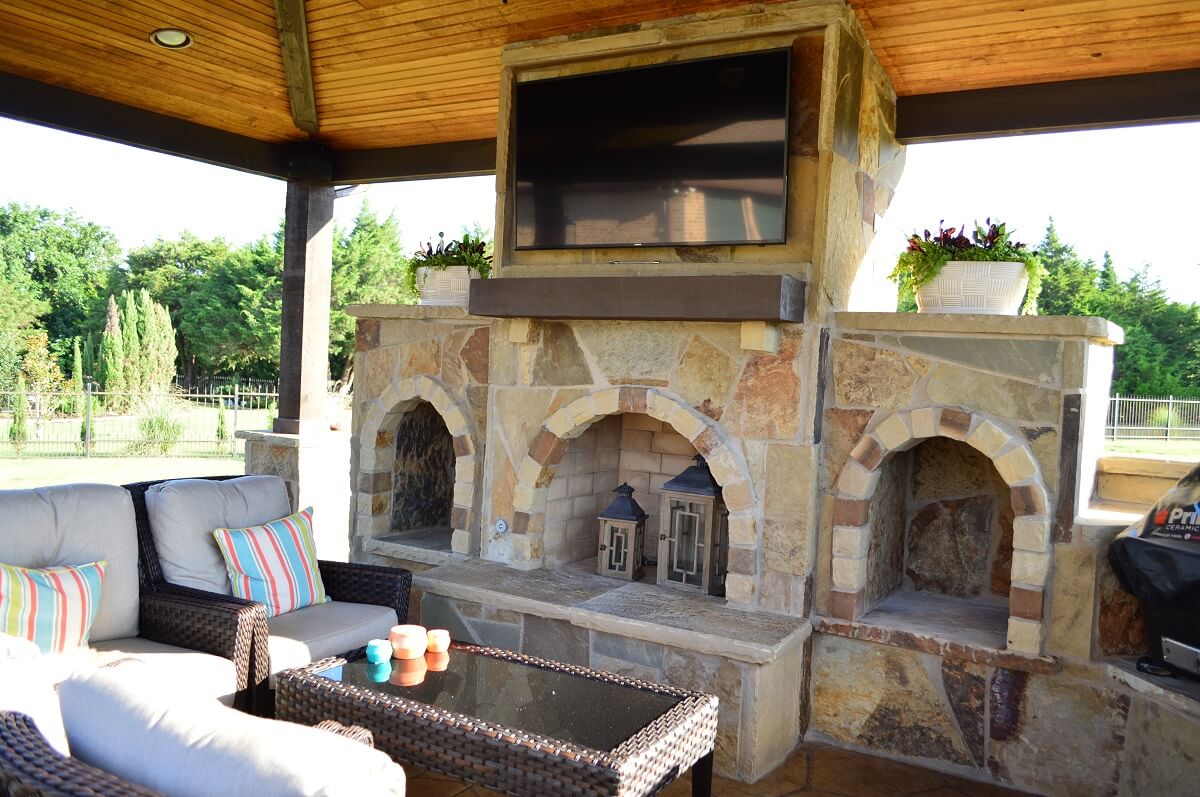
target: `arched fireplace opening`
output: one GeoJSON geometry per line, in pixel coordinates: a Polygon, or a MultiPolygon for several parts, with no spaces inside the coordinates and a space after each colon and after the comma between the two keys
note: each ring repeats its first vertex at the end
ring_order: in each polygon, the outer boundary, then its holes
{"type": "Polygon", "coordinates": [[[451,516],[454,502],[455,462],[454,440],[435,406],[426,401],[419,401],[399,418],[395,432],[395,458],[393,466],[390,533],[383,540],[415,546],[449,551],[452,532],[451,516]]]}

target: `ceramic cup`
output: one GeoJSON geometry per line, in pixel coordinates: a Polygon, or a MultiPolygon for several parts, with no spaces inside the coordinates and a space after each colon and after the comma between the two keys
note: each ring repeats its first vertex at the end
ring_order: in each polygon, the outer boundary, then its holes
{"type": "Polygon", "coordinates": [[[398,625],[391,628],[388,639],[391,644],[394,658],[401,659],[414,659],[423,657],[427,648],[427,632],[423,626],[415,625],[398,625]]]}
{"type": "Polygon", "coordinates": [[[427,634],[427,647],[429,652],[436,653],[444,653],[448,651],[450,643],[450,635],[448,630],[444,629],[430,629],[427,634]]]}
{"type": "Polygon", "coordinates": [[[428,669],[429,668],[423,655],[416,658],[398,660],[393,664],[389,680],[391,684],[404,687],[410,687],[418,685],[423,682],[428,669]]]}
{"type": "Polygon", "coordinates": [[[369,641],[366,647],[366,657],[368,661],[373,664],[383,663],[389,661],[393,655],[393,650],[391,642],[386,639],[374,639],[369,641]]]}

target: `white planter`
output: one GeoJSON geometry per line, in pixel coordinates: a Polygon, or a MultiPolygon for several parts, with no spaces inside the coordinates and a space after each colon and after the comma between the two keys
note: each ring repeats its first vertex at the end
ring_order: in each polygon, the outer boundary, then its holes
{"type": "Polygon", "coordinates": [[[419,304],[427,306],[467,306],[469,293],[470,280],[477,276],[475,271],[466,266],[452,266],[439,270],[433,270],[425,268],[417,268],[416,281],[419,293],[419,304]]]}
{"type": "Polygon", "coordinates": [[[918,312],[941,313],[1001,314],[1017,315],[1028,285],[1028,275],[1024,264],[1019,262],[949,261],[932,281],[916,291],[918,312]]]}

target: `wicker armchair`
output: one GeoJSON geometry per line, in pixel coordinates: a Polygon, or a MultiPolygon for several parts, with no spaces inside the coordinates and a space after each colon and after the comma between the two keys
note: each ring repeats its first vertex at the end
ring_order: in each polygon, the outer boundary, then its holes
{"type": "MultiPolygon", "coordinates": [[[[139,563],[143,594],[162,596],[175,604],[184,603],[189,607],[210,607],[211,612],[253,612],[251,626],[246,631],[250,651],[245,660],[248,675],[247,686],[253,696],[251,702],[255,713],[273,714],[273,702],[267,685],[271,671],[267,642],[268,636],[266,611],[262,605],[228,595],[222,595],[170,584],[164,577],[151,530],[146,504],[146,493],[149,488],[169,480],[156,480],[124,485],[133,498],[139,545],[139,563]]],[[[317,563],[328,596],[336,601],[384,606],[394,609],[401,624],[407,619],[412,574],[404,569],[322,560],[317,563]]],[[[237,476],[195,477],[213,481],[223,481],[237,476]]],[[[239,679],[242,672],[242,662],[238,660],[239,679]]]]}
{"type": "MultiPolygon", "coordinates": [[[[0,711],[0,797],[127,797],[162,797],[157,793],[74,758],[65,756],[52,748],[28,715],[10,711],[0,711]]],[[[373,747],[373,737],[370,731],[359,726],[346,726],[334,721],[326,721],[315,726],[373,747]]]]}

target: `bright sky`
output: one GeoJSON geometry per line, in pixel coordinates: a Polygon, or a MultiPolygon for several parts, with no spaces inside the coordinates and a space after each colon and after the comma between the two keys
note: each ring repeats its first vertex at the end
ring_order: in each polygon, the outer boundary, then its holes
{"type": "MultiPolygon", "coordinates": [[[[1018,239],[1034,245],[1041,239],[1049,216],[1053,216],[1061,237],[1098,262],[1107,249],[1124,273],[1148,263],[1175,300],[1200,302],[1200,249],[1193,234],[1200,223],[1196,186],[1200,185],[1200,122],[1100,131],[1023,136],[908,147],[904,176],[888,214],[877,223],[878,236],[871,255],[875,272],[888,272],[909,231],[935,226],[943,217],[951,227],[991,218],[1005,220],[1018,239]]],[[[0,204],[11,201],[74,210],[82,217],[112,229],[126,249],[188,230],[201,237],[220,236],[239,244],[273,231],[282,215],[285,186],[282,182],[0,118],[0,204]]],[[[494,226],[494,177],[372,185],[336,202],[337,221],[348,227],[364,198],[380,213],[395,212],[407,251],[441,231],[455,236],[463,225],[494,226]]]]}

